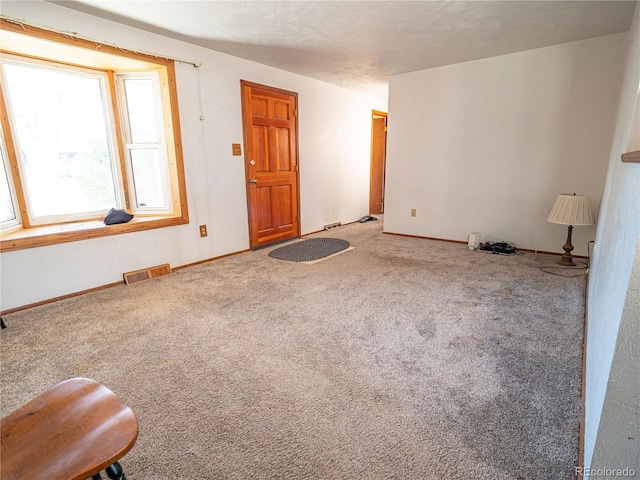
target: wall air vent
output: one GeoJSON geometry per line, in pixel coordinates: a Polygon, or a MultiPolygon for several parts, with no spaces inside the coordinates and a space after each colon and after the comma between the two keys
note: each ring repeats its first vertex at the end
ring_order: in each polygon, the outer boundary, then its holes
{"type": "Polygon", "coordinates": [[[338,222],[330,224],[324,226],[324,230],[330,230],[342,226],[342,224],[341,222],[338,222]]]}
{"type": "Polygon", "coordinates": [[[172,273],[171,268],[169,264],[165,264],[157,266],[126,273],[123,273],[124,283],[128,285],[141,282],[155,278],[172,273]]]}

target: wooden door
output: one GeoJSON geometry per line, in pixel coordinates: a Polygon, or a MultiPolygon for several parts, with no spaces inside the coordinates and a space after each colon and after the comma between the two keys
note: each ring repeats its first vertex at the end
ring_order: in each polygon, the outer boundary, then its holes
{"type": "Polygon", "coordinates": [[[297,94],[241,80],[243,107],[243,113],[247,191],[249,215],[250,245],[252,249],[280,241],[300,236],[299,225],[298,166],[297,131],[297,94]]]}
{"type": "Polygon", "coordinates": [[[386,160],[386,147],[387,115],[386,113],[374,111],[372,117],[372,136],[371,159],[370,182],[370,191],[369,214],[376,215],[384,213],[385,164],[386,160]]]}

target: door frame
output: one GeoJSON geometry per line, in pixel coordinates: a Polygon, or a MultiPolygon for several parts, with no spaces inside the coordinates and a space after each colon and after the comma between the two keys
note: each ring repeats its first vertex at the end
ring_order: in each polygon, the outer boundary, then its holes
{"type": "MultiPolygon", "coordinates": [[[[246,127],[246,113],[247,109],[245,104],[244,87],[257,88],[270,92],[292,96],[294,99],[294,116],[295,120],[294,124],[296,139],[295,145],[296,165],[296,171],[295,180],[297,184],[297,199],[296,197],[298,217],[296,237],[301,238],[300,186],[300,169],[299,140],[298,109],[298,93],[241,79],[240,82],[240,90],[242,114],[242,119],[243,141],[245,155],[243,157],[245,177],[245,184],[247,207],[247,213],[249,240],[249,244],[250,250],[254,250],[257,246],[253,243],[254,234],[253,229],[250,186],[249,165],[248,133],[246,127]]],[[[269,245],[262,245],[258,248],[264,247],[269,245]]]]}
{"type": "Polygon", "coordinates": [[[374,129],[374,119],[379,118],[385,118],[385,141],[383,146],[384,150],[384,158],[382,168],[382,177],[381,181],[382,187],[382,214],[384,214],[384,197],[386,177],[386,155],[387,145],[386,134],[388,126],[388,113],[376,110],[372,110],[371,119],[371,146],[370,167],[369,200],[369,214],[373,216],[372,209],[372,197],[373,177],[374,155],[377,142],[375,142],[374,129]]]}

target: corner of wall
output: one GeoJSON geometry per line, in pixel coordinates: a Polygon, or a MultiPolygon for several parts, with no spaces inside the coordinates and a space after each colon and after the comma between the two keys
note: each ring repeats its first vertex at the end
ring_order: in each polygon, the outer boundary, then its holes
{"type": "MultiPolygon", "coordinates": [[[[637,196],[640,191],[640,164],[622,164],[620,155],[625,152],[629,143],[640,81],[640,2],[636,2],[636,9],[628,35],[625,69],[621,87],[614,134],[610,150],[608,174],[601,205],[589,285],[588,321],[585,388],[584,451],[584,468],[590,469],[595,459],[597,465],[613,468],[621,458],[611,446],[617,442],[616,427],[626,417],[623,411],[626,407],[616,401],[615,386],[622,379],[625,383],[637,376],[637,370],[629,372],[626,366],[627,336],[632,333],[626,319],[629,306],[637,302],[638,292],[632,272],[637,270],[638,256],[637,252],[640,229],[640,203],[637,196]]],[[[638,429],[638,413],[628,427],[638,429]]]]}
{"type": "Polygon", "coordinates": [[[629,476],[633,476],[630,472],[640,473],[640,387],[640,376],[638,375],[637,362],[640,357],[640,288],[640,235],[639,235],[622,317],[618,332],[616,346],[596,441],[591,468],[596,470],[617,469],[629,472],[629,476]]]}

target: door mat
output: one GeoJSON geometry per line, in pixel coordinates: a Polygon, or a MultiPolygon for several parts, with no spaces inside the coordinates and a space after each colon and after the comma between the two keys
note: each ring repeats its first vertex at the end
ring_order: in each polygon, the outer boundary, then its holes
{"type": "Polygon", "coordinates": [[[306,262],[318,260],[348,249],[351,244],[346,240],[331,238],[318,238],[316,239],[310,239],[301,241],[275,249],[268,254],[270,257],[283,260],[298,262],[306,262]]]}

